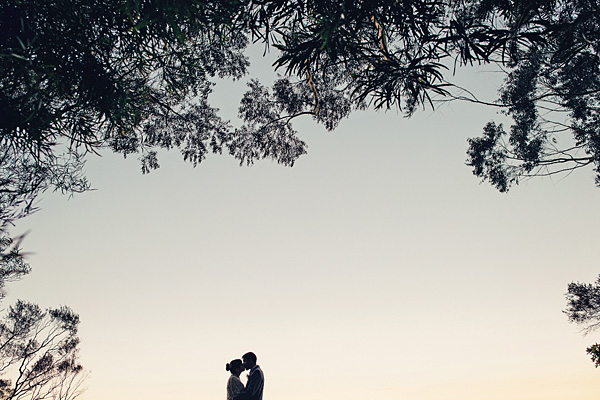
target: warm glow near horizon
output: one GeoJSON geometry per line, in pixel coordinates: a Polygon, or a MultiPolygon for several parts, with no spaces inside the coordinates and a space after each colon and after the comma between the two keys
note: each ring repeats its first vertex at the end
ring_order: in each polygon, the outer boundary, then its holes
{"type": "MultiPolygon", "coordinates": [[[[600,391],[600,373],[585,354],[585,348],[598,339],[598,333],[583,337],[564,315],[566,285],[571,281],[592,282],[600,272],[597,260],[600,193],[590,171],[579,171],[564,179],[533,179],[503,194],[477,180],[465,164],[466,138],[477,136],[488,119],[500,118],[491,110],[463,104],[450,104],[434,112],[424,111],[407,120],[394,113],[356,113],[331,134],[307,121],[296,126],[310,151],[290,169],[266,160],[246,168],[227,156],[211,156],[194,170],[175,152],[159,154],[160,169],[142,177],[135,156],[125,160],[110,153],[88,160],[88,175],[95,190],[69,199],[56,194],[45,195],[39,212],[19,222],[13,233],[29,232],[22,244],[34,271],[20,282],[9,284],[6,305],[21,297],[46,307],[69,305],[81,316],[81,362],[91,373],[81,400],[225,399],[226,363],[248,351],[255,352],[266,376],[264,400],[330,400],[367,399],[390,400],[596,400],[600,391]]],[[[216,92],[224,108],[232,99],[216,92]]],[[[484,84],[488,77],[473,75],[484,84]]]]}

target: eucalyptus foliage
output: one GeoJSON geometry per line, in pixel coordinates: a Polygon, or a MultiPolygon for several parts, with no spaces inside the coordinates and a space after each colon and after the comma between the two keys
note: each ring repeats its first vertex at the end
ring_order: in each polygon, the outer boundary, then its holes
{"type": "Polygon", "coordinates": [[[159,167],[158,150],[178,148],[184,159],[196,165],[210,153],[228,153],[244,164],[267,157],[291,166],[307,149],[291,122],[298,117],[309,117],[331,130],[355,110],[400,108],[409,116],[422,107],[434,107],[439,101],[458,100],[480,102],[469,89],[458,87],[453,81],[453,69],[473,65],[493,65],[506,76],[496,103],[486,104],[501,109],[514,120],[509,128],[490,121],[479,138],[469,139],[468,162],[475,174],[505,192],[522,177],[553,174],[591,165],[600,177],[598,45],[600,9],[597,0],[476,0],[384,0],[362,1],[264,0],[214,1],[186,0],[4,0],[0,5],[0,141],[0,192],[2,227],[32,210],[37,193],[51,188],[73,193],[89,189],[81,168],[85,155],[107,148],[124,155],[138,154],[143,173],[159,167]],[[281,75],[270,88],[253,79],[238,108],[242,125],[236,128],[220,117],[217,109],[211,106],[209,96],[217,79],[240,79],[248,73],[247,45],[258,42],[277,55],[274,67],[281,75]]]}
{"type": "MultiPolygon", "coordinates": [[[[570,322],[583,326],[584,333],[589,333],[600,328],[600,275],[594,284],[573,282],[568,285],[567,302],[567,309],[564,311],[570,322]]],[[[587,352],[591,357],[596,367],[600,366],[600,344],[597,343],[587,348],[587,352]]]]}
{"type": "Polygon", "coordinates": [[[491,121],[484,127],[482,137],[469,139],[467,163],[473,167],[473,173],[505,192],[523,177],[552,175],[591,165],[596,171],[596,183],[600,184],[600,118],[598,113],[600,102],[600,5],[597,0],[567,0],[393,1],[363,1],[327,2],[286,1],[284,17],[276,12],[268,25],[274,43],[281,52],[276,64],[295,80],[289,84],[298,94],[285,98],[276,90],[266,104],[298,102],[304,106],[287,113],[288,117],[312,111],[315,119],[331,129],[354,109],[371,106],[376,109],[401,108],[409,117],[421,106],[434,106],[438,102],[458,99],[497,108],[514,120],[510,127],[491,121]],[[453,82],[453,69],[473,65],[487,65],[506,75],[496,103],[481,102],[474,93],[476,88],[460,87],[453,82]]]}

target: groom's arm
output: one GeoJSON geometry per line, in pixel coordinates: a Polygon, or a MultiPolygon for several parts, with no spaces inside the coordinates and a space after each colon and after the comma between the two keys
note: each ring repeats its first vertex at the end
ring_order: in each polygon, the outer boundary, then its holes
{"type": "Polygon", "coordinates": [[[239,393],[235,396],[233,400],[245,400],[250,398],[256,394],[259,390],[261,386],[261,375],[259,371],[257,371],[250,375],[247,382],[246,387],[239,393]]]}

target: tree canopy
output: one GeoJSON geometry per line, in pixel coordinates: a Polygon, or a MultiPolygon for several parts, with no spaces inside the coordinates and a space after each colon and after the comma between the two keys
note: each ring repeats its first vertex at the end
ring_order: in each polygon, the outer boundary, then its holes
{"type": "Polygon", "coordinates": [[[600,184],[599,88],[600,4],[595,0],[501,0],[321,1],[303,0],[211,1],[189,0],[52,0],[42,1],[8,0],[0,3],[0,136],[0,194],[2,227],[30,211],[36,195],[47,188],[77,193],[90,188],[81,170],[85,155],[106,148],[125,155],[138,153],[144,174],[158,167],[157,150],[177,148],[195,166],[211,152],[226,152],[245,164],[266,157],[290,166],[307,148],[290,122],[304,115],[332,130],[353,111],[367,108],[382,109],[399,108],[409,116],[422,107],[433,107],[440,102],[454,100],[480,102],[472,88],[462,88],[453,82],[453,69],[473,65],[492,65],[506,75],[496,102],[486,104],[503,110],[514,121],[509,128],[490,120],[479,137],[468,140],[467,162],[478,176],[504,192],[524,177],[559,173],[591,165],[600,184]],[[270,88],[254,79],[240,101],[239,116],[244,124],[236,129],[208,102],[215,78],[238,79],[247,74],[249,62],[245,52],[249,44],[258,42],[277,55],[274,68],[283,74],[270,88]]]}

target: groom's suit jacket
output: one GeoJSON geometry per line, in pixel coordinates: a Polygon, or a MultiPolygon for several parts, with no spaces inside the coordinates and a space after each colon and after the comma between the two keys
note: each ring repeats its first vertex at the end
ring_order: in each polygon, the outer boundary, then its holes
{"type": "Polygon", "coordinates": [[[264,381],[264,376],[262,371],[258,365],[255,365],[250,371],[249,375],[248,380],[244,389],[234,397],[234,400],[262,400],[263,395],[264,381]]]}

